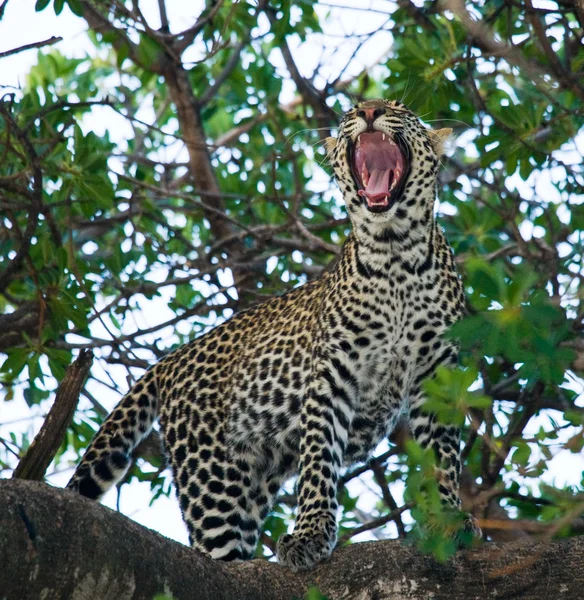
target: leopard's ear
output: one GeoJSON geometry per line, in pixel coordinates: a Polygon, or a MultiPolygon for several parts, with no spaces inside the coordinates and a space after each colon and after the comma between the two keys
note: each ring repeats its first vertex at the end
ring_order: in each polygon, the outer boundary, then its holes
{"type": "Polygon", "coordinates": [[[430,129],[429,132],[430,139],[436,153],[439,157],[443,155],[445,150],[447,141],[451,136],[453,132],[453,128],[443,128],[438,130],[434,130],[430,129]]]}
{"type": "Polygon", "coordinates": [[[337,142],[337,138],[333,137],[327,137],[325,140],[325,147],[327,155],[331,153],[336,146],[337,142]]]}

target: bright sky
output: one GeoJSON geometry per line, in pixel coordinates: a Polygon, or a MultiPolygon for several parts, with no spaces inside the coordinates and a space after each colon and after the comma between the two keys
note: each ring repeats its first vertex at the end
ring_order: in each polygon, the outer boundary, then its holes
{"type": "MultiPolygon", "coordinates": [[[[58,18],[50,7],[37,15],[34,11],[35,0],[9,0],[4,18],[0,23],[0,52],[55,36],[63,36],[63,41],[53,47],[70,56],[82,56],[87,52],[94,53],[94,48],[85,35],[85,22],[72,14],[66,6],[58,18]]],[[[124,486],[120,503],[121,511],[143,524],[179,541],[187,542],[186,529],[182,521],[176,500],[161,497],[151,508],[149,484],[135,484],[124,486]]],[[[335,11],[335,30],[361,33],[375,30],[386,19],[381,13],[362,11],[365,7],[386,10],[394,3],[377,0],[367,2],[360,0],[344,0],[343,4],[361,9],[335,11]]],[[[47,407],[30,409],[25,403],[20,390],[13,402],[0,404],[0,435],[8,437],[9,432],[38,431],[47,407]],[[37,415],[31,422],[31,412],[37,415]]],[[[31,50],[1,60],[0,85],[18,87],[24,83],[28,69],[36,63],[37,50],[31,50]]],[[[390,48],[391,38],[388,33],[379,33],[361,50],[345,76],[355,74],[368,64],[373,64],[390,48]]],[[[564,452],[553,460],[552,475],[560,485],[565,482],[577,483],[581,480],[584,463],[582,457],[564,452]]],[[[200,10],[201,2],[184,3],[179,0],[167,0],[172,27],[175,31],[190,26],[200,10]]],[[[302,47],[290,40],[299,64],[304,75],[310,75],[320,57],[321,37],[317,36],[302,47]]],[[[355,482],[351,484],[351,492],[360,497],[358,506],[364,510],[370,510],[375,500],[372,494],[367,492],[368,482],[355,482]]],[[[159,299],[157,305],[151,304],[142,317],[142,326],[147,326],[166,318],[167,307],[159,299]]],[[[107,409],[113,408],[119,397],[103,387],[90,390],[107,409]]],[[[331,73],[335,75],[353,51],[346,43],[331,62],[331,73]]],[[[109,374],[118,382],[120,392],[127,390],[124,368],[108,367],[109,374]]],[[[50,482],[58,486],[64,486],[73,472],[71,468],[50,476],[50,482]]],[[[141,1],[142,9],[156,15],[157,1],[141,1]]],[[[107,495],[104,504],[115,508],[117,494],[113,491],[107,495]]],[[[290,85],[284,89],[282,101],[287,101],[292,97],[293,89],[290,85]]],[[[89,122],[84,124],[98,131],[103,129],[103,122],[89,122]]],[[[339,37],[327,37],[327,44],[339,45],[339,37]]],[[[540,423],[538,419],[533,421],[530,427],[535,434],[540,423]]],[[[371,539],[371,534],[365,534],[357,539],[371,539]]],[[[0,88],[0,94],[12,90],[0,88]]],[[[117,134],[126,130],[124,124],[117,134]]],[[[156,16],[151,21],[156,26],[156,16]]],[[[575,386],[581,386],[581,382],[575,382],[575,386]]],[[[282,66],[281,58],[277,65],[282,66]]]]}

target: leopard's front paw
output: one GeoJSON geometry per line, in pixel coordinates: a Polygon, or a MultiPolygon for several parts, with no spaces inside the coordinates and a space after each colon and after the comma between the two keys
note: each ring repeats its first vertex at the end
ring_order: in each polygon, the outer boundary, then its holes
{"type": "Polygon", "coordinates": [[[462,530],[465,534],[469,534],[478,539],[482,539],[483,535],[482,531],[480,527],[476,518],[470,514],[466,514],[463,524],[463,528],[462,530]]]}
{"type": "Polygon", "coordinates": [[[460,548],[471,547],[476,545],[477,541],[482,539],[483,535],[477,520],[470,514],[461,513],[462,520],[455,534],[455,540],[460,548]]]}
{"type": "Polygon", "coordinates": [[[321,533],[311,535],[306,535],[286,534],[282,535],[278,541],[277,548],[277,553],[280,564],[285,565],[295,572],[312,568],[318,563],[330,556],[335,544],[335,540],[331,540],[321,533]]]}

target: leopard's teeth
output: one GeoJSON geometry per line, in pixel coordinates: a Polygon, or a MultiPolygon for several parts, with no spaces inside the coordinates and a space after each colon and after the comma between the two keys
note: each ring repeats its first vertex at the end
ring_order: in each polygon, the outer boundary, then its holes
{"type": "Polygon", "coordinates": [[[384,133],[382,133],[382,140],[385,141],[386,139],[386,137],[384,133]]]}
{"type": "Polygon", "coordinates": [[[388,192],[392,192],[393,190],[397,185],[399,181],[401,173],[401,172],[397,169],[393,171],[393,179],[391,185],[388,192]]]}
{"type": "Polygon", "coordinates": [[[369,179],[365,170],[364,169],[361,173],[361,178],[364,185],[366,186],[368,182],[368,178],[369,179]]]}

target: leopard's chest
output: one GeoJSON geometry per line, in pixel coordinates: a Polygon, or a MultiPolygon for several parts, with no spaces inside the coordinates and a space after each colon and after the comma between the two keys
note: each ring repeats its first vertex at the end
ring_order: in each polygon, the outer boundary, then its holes
{"type": "Polygon", "coordinates": [[[400,413],[406,411],[409,392],[417,370],[418,354],[418,343],[407,339],[405,330],[394,326],[383,341],[373,338],[367,355],[361,356],[355,365],[358,383],[358,392],[355,404],[355,414],[358,420],[370,421],[373,428],[381,435],[387,430],[391,430],[400,413]]]}
{"type": "MultiPolygon", "coordinates": [[[[356,328],[345,329],[345,340],[338,345],[351,350],[346,355],[352,372],[357,382],[357,392],[354,399],[355,415],[351,433],[349,460],[361,460],[384,437],[393,429],[400,417],[408,412],[410,395],[414,390],[419,374],[427,368],[427,362],[433,358],[426,339],[439,340],[447,325],[443,315],[438,317],[435,308],[438,303],[439,290],[426,290],[425,281],[420,281],[419,285],[378,287],[375,293],[370,295],[367,300],[372,317],[361,331],[356,328]]],[[[347,305],[347,313],[352,311],[347,305]]]]}
{"type": "Polygon", "coordinates": [[[366,294],[346,305],[346,313],[356,315],[351,323],[341,331],[331,331],[332,335],[343,339],[339,346],[348,351],[348,359],[353,362],[353,369],[359,382],[360,395],[380,394],[392,378],[399,380],[397,386],[405,390],[408,376],[415,368],[418,361],[421,342],[420,328],[431,327],[437,335],[444,329],[440,319],[436,319],[430,308],[436,304],[436,298],[428,296],[420,285],[391,285],[387,282],[383,282],[375,288],[374,293],[366,294]]]}

